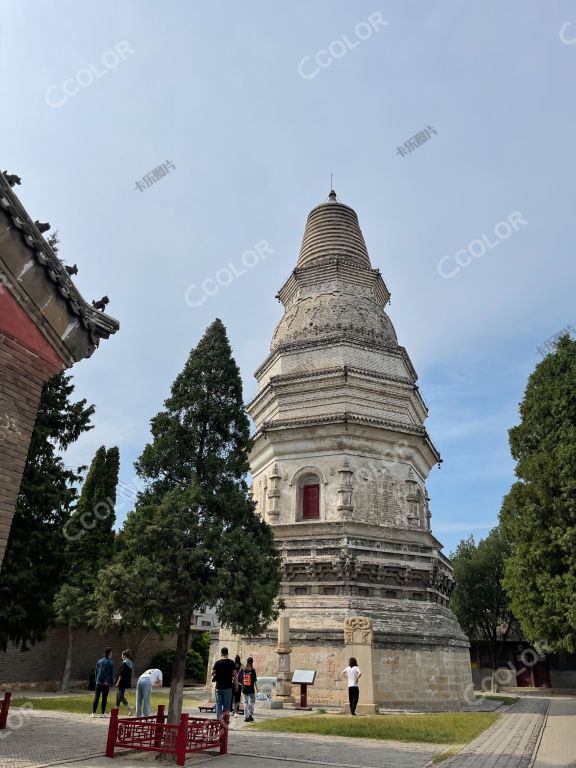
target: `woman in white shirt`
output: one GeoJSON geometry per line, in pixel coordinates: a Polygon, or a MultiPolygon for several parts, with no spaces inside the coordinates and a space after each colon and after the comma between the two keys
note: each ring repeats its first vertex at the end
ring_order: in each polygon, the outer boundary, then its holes
{"type": "Polygon", "coordinates": [[[348,690],[350,711],[351,715],[355,715],[359,697],[359,692],[358,681],[361,676],[357,661],[353,656],[349,660],[349,665],[342,671],[342,675],[346,674],[348,677],[348,690]]]}

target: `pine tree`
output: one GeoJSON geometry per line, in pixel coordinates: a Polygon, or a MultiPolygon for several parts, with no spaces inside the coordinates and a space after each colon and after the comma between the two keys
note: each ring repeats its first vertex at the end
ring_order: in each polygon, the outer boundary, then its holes
{"type": "Polygon", "coordinates": [[[76,509],[64,528],[67,546],[68,570],[66,580],[55,597],[54,605],[56,620],[67,627],[68,635],[67,651],[61,686],[62,693],[68,690],[72,658],[74,631],[81,626],[92,626],[95,620],[94,613],[95,606],[94,593],[99,570],[108,564],[113,554],[116,492],[119,469],[119,452],[117,446],[108,450],[102,445],[96,452],[85,480],[76,509]]]}
{"type": "Polygon", "coordinates": [[[520,409],[521,423],[508,432],[512,456],[517,461],[516,472],[518,479],[504,499],[500,515],[501,525],[512,546],[512,553],[506,564],[504,584],[511,598],[513,611],[519,620],[526,638],[533,643],[547,642],[552,649],[576,652],[576,342],[566,335],[559,340],[556,350],[539,363],[529,379],[520,409]]]}
{"type": "Polygon", "coordinates": [[[214,605],[221,622],[237,632],[259,632],[277,613],[276,597],[280,586],[280,562],[270,527],[258,517],[246,483],[250,443],[248,419],[243,406],[241,380],[222,322],[216,319],[190,355],[182,373],[175,380],[165,406],[151,421],[152,442],[147,445],[136,465],[137,473],[148,483],[134,511],[129,515],[119,536],[119,551],[114,563],[101,574],[100,598],[110,616],[122,612],[133,592],[134,583],[142,584],[139,601],[142,614],[151,626],[163,626],[178,634],[170,694],[169,722],[178,722],[181,711],[186,658],[193,612],[214,605]],[[104,585],[112,579],[113,589],[107,593],[104,585]]]}
{"type": "Polygon", "coordinates": [[[53,606],[54,595],[61,585],[66,568],[66,540],[62,531],[71,514],[77,494],[74,486],[81,480],[81,468],[75,471],[66,467],[57,450],[65,450],[86,431],[92,428],[89,422],[94,412],[94,406],[86,406],[86,400],[72,402],[71,397],[74,390],[70,376],[61,373],[50,380],[43,389],[22,480],[5,556],[0,571],[0,649],[5,650],[10,642],[19,644],[23,650],[44,638],[54,619],[53,606]]]}

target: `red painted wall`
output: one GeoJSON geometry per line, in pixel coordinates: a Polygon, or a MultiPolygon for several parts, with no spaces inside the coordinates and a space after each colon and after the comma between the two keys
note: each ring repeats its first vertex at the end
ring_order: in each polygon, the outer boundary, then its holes
{"type": "Polygon", "coordinates": [[[65,367],[65,363],[55,351],[44,335],[40,331],[8,290],[0,286],[0,334],[6,334],[28,350],[54,366],[59,370],[65,367]]]}

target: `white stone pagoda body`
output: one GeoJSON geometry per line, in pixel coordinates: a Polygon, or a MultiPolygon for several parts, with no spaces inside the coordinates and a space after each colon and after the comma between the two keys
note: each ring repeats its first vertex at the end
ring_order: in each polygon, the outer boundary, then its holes
{"type": "MultiPolygon", "coordinates": [[[[374,703],[461,701],[469,692],[471,682],[468,641],[447,605],[454,581],[449,563],[431,529],[426,477],[440,458],[423,425],[428,412],[418,389],[416,373],[385,311],[390,295],[378,269],[372,268],[356,214],[331,192],[328,201],[314,208],[309,215],[297,266],[277,295],[286,310],[273,336],[270,354],[255,373],[260,391],[248,407],[256,428],[251,464],[256,509],[273,528],[283,560],[284,579],[281,593],[290,621],[293,668],[315,669],[318,673],[310,700],[331,704],[345,700],[345,687],[337,675],[347,663],[343,624],[353,616],[369,617],[373,630],[372,669],[368,672],[374,703]]],[[[276,674],[275,633],[273,626],[264,638],[238,638],[220,635],[236,653],[253,655],[261,674],[276,674]]]]}

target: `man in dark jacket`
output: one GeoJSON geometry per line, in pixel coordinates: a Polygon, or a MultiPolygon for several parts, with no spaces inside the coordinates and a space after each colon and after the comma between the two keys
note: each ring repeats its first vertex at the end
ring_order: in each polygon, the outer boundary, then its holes
{"type": "Polygon", "coordinates": [[[95,683],[96,685],[92,711],[92,718],[97,717],[96,712],[100,696],[102,696],[101,711],[101,717],[107,717],[106,710],[107,699],[110,687],[114,685],[114,666],[112,660],[112,647],[107,647],[104,651],[104,657],[100,659],[97,663],[95,671],[95,683]]]}

